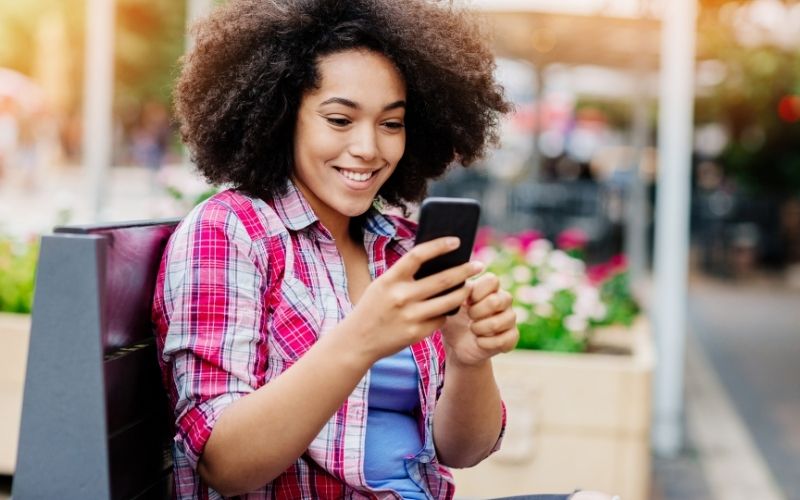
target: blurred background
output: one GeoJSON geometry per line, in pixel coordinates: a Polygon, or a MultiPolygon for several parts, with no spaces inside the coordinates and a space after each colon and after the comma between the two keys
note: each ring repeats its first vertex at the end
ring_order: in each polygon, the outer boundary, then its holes
{"type": "MultiPolygon", "coordinates": [[[[647,473],[648,498],[719,499],[725,498],[800,499],[800,264],[800,2],[792,0],[680,0],[476,0],[462,2],[482,15],[496,52],[498,77],[517,108],[502,124],[501,146],[469,170],[457,168],[431,185],[431,195],[475,197],[483,202],[483,224],[497,235],[536,233],[536,237],[579,249],[586,266],[599,266],[623,254],[628,281],[640,304],[654,318],[659,373],[654,373],[652,464],[647,473]],[[675,220],[686,241],[658,231],[675,220]],[[672,437],[660,439],[658,419],[665,412],[672,437]],[[673,104],[693,112],[668,116],[673,104]],[[685,147],[665,130],[685,135],[685,147]],[[659,282],[668,284],[669,298],[660,293],[659,282]],[[677,301],[677,316],[665,305],[677,301]],[[684,271],[687,280],[668,281],[684,271]]],[[[56,225],[180,216],[215,191],[195,174],[177,135],[171,107],[172,84],[179,71],[179,58],[192,43],[185,27],[220,2],[133,0],[30,0],[0,2],[0,311],[22,315],[31,313],[37,238],[56,225]]],[[[8,456],[13,455],[14,412],[0,427],[8,456]]],[[[0,470],[0,492],[10,490],[14,466],[0,470]]]]}

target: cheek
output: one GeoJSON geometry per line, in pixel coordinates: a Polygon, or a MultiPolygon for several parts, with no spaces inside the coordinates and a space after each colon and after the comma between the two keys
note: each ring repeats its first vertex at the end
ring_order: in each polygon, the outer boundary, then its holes
{"type": "Polygon", "coordinates": [[[341,139],[324,127],[316,127],[312,124],[305,124],[299,128],[295,137],[295,150],[297,161],[317,163],[335,159],[342,150],[341,139]]]}
{"type": "Polygon", "coordinates": [[[399,135],[389,137],[383,149],[384,155],[387,160],[394,165],[398,163],[404,154],[405,146],[405,134],[397,134],[399,135]]]}

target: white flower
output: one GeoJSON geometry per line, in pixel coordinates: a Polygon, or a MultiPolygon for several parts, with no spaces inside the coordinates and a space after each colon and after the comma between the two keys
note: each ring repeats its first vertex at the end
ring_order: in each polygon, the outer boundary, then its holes
{"type": "Polygon", "coordinates": [[[475,259],[482,262],[487,265],[492,263],[496,258],[498,254],[496,250],[490,246],[486,246],[477,251],[475,255],[475,259]]]}
{"type": "Polygon", "coordinates": [[[576,300],[572,308],[572,312],[576,315],[583,317],[589,317],[594,308],[594,304],[590,302],[586,301],[576,300]]]}
{"type": "Polygon", "coordinates": [[[503,274],[497,277],[500,283],[501,288],[507,290],[512,288],[514,284],[513,279],[509,276],[505,274],[503,274]]]}
{"type": "Polygon", "coordinates": [[[543,318],[548,318],[553,314],[554,310],[552,304],[548,302],[544,302],[536,305],[534,309],[535,314],[543,318]]]}
{"type": "Polygon", "coordinates": [[[550,253],[547,263],[551,267],[556,271],[573,273],[575,266],[572,261],[576,260],[561,250],[555,250],[550,253]]]}
{"type": "Polygon", "coordinates": [[[528,320],[529,316],[530,316],[528,311],[525,307],[516,306],[512,308],[516,315],[516,323],[522,323],[528,320]]]}
{"type": "Polygon", "coordinates": [[[511,272],[513,279],[518,283],[528,283],[533,279],[533,274],[529,267],[520,265],[513,267],[511,272]]]}
{"type": "Polygon", "coordinates": [[[553,293],[551,289],[545,286],[538,285],[536,286],[521,286],[516,291],[516,295],[519,301],[529,305],[546,303],[551,300],[553,293]]]}
{"type": "Polygon", "coordinates": [[[599,301],[595,306],[595,307],[591,312],[589,316],[592,320],[599,321],[604,320],[607,314],[607,309],[606,305],[599,301]]]}
{"type": "Polygon", "coordinates": [[[564,318],[563,322],[565,327],[571,332],[576,333],[584,333],[588,326],[587,320],[583,317],[574,314],[564,318]]]}
{"type": "Polygon", "coordinates": [[[580,316],[588,317],[592,317],[597,308],[600,303],[599,293],[597,289],[585,283],[583,284],[578,284],[575,288],[576,299],[573,307],[573,311],[580,316]]]}
{"type": "Polygon", "coordinates": [[[553,245],[549,240],[542,238],[535,240],[531,245],[530,249],[540,249],[549,252],[553,249],[553,245]]]}
{"type": "Polygon", "coordinates": [[[546,274],[544,280],[544,285],[554,291],[558,291],[572,288],[577,283],[574,275],[562,272],[552,272],[546,274]]]}
{"type": "Polygon", "coordinates": [[[599,290],[595,287],[586,283],[582,283],[575,287],[576,299],[573,309],[574,314],[596,320],[600,320],[604,319],[607,313],[607,309],[605,305],[601,300],[599,290]]]}
{"type": "Polygon", "coordinates": [[[547,262],[548,256],[552,249],[552,245],[548,240],[540,239],[532,243],[527,252],[525,258],[527,263],[535,267],[539,267],[547,262]]]}
{"type": "Polygon", "coordinates": [[[581,300],[589,302],[595,302],[599,301],[599,290],[595,287],[591,285],[586,282],[584,282],[577,285],[575,289],[576,295],[577,300],[581,301],[581,300]]]}
{"type": "Polygon", "coordinates": [[[568,267],[569,271],[576,275],[584,275],[586,270],[585,264],[582,260],[570,257],[571,261],[568,267]]]}
{"type": "Polygon", "coordinates": [[[534,304],[534,300],[536,296],[536,289],[532,286],[521,286],[516,289],[514,296],[522,303],[530,305],[534,304]]]}

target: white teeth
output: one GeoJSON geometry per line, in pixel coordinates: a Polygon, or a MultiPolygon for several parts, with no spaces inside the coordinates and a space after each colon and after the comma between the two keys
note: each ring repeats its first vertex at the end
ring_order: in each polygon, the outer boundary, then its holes
{"type": "Polygon", "coordinates": [[[358,173],[350,171],[344,170],[340,170],[341,174],[345,177],[351,180],[356,181],[362,182],[367,180],[372,177],[373,173],[358,173]]]}

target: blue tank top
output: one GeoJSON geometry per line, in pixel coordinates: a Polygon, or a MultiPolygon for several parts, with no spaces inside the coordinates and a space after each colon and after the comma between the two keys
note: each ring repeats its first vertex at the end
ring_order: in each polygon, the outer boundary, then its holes
{"type": "Polygon", "coordinates": [[[406,466],[406,460],[417,455],[424,448],[414,413],[419,411],[420,402],[418,390],[419,374],[410,348],[406,348],[394,355],[379,360],[370,370],[370,385],[368,397],[368,413],[366,435],[364,471],[369,486],[376,489],[390,489],[396,491],[405,499],[418,499],[423,500],[428,498],[421,487],[411,477],[406,466]]]}

